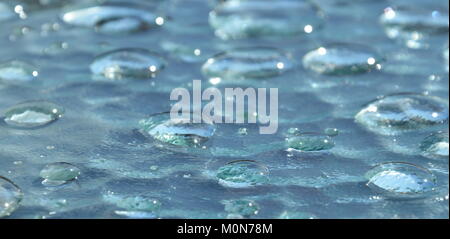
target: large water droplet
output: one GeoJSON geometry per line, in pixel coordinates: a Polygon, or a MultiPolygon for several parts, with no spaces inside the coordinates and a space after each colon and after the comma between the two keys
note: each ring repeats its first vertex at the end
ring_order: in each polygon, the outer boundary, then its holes
{"type": "Polygon", "coordinates": [[[422,154],[426,157],[434,159],[448,159],[449,155],[449,133],[447,132],[438,132],[432,134],[428,136],[421,142],[420,147],[422,154]]]}
{"type": "Polygon", "coordinates": [[[229,81],[248,79],[264,79],[277,76],[293,68],[292,58],[287,54],[275,48],[263,47],[251,47],[249,48],[239,48],[221,53],[211,58],[203,65],[202,70],[205,76],[210,77],[210,82],[214,84],[217,79],[221,79],[229,81]]]}
{"type": "Polygon", "coordinates": [[[448,18],[449,18],[448,12],[444,11],[439,11],[442,9],[427,9],[416,7],[406,6],[408,7],[403,7],[393,8],[389,7],[385,9],[383,14],[381,15],[380,20],[384,27],[388,37],[394,39],[398,39],[406,44],[409,48],[422,48],[428,46],[424,43],[430,35],[443,34],[448,34],[449,24],[448,18]]]}
{"type": "Polygon", "coordinates": [[[50,102],[44,101],[28,101],[14,106],[6,110],[4,114],[4,122],[9,125],[13,127],[24,128],[32,128],[47,125],[57,120],[63,116],[64,110],[63,108],[57,105],[50,102]]]}
{"type": "Polygon", "coordinates": [[[256,215],[259,213],[260,209],[259,205],[255,202],[251,200],[247,200],[244,199],[240,200],[226,200],[222,202],[225,206],[225,211],[230,214],[226,217],[231,218],[248,218],[256,215]]]}
{"type": "Polygon", "coordinates": [[[38,76],[38,73],[37,68],[25,62],[19,61],[9,61],[11,62],[1,63],[0,66],[0,82],[14,83],[15,82],[23,82],[30,81],[34,79],[38,76]]]}
{"type": "Polygon", "coordinates": [[[387,96],[370,103],[355,116],[356,121],[364,126],[369,130],[384,135],[395,135],[401,132],[406,131],[414,130],[442,123],[448,120],[448,102],[441,98],[417,94],[411,94],[399,94],[387,96]]]}
{"type": "Polygon", "coordinates": [[[19,207],[19,205],[23,197],[23,194],[20,188],[11,181],[8,179],[1,176],[0,177],[0,218],[3,217],[8,216],[19,207]]]}
{"type": "Polygon", "coordinates": [[[269,1],[263,0],[229,0],[217,5],[217,7],[210,13],[209,18],[210,25],[215,29],[215,34],[222,39],[232,39],[269,36],[288,36],[305,34],[309,34],[321,26],[323,21],[320,11],[308,1],[282,0],[273,0],[269,1]]]}
{"type": "Polygon", "coordinates": [[[356,44],[336,43],[321,47],[307,53],[303,58],[303,66],[308,69],[320,74],[333,75],[348,75],[368,72],[373,70],[380,69],[380,64],[382,61],[382,57],[374,50],[366,46],[356,44]]]}
{"type": "Polygon", "coordinates": [[[227,187],[236,188],[243,188],[255,186],[263,184],[269,181],[268,175],[270,170],[265,166],[255,161],[247,160],[241,160],[239,161],[234,161],[227,164],[218,169],[216,176],[220,184],[227,187]]]}
{"type": "Polygon", "coordinates": [[[171,119],[169,113],[163,113],[161,114],[157,114],[150,117],[139,122],[140,125],[145,134],[148,135],[161,142],[167,143],[172,145],[193,147],[197,148],[200,147],[214,135],[216,128],[213,124],[203,123],[190,123],[188,119],[171,119]]]}
{"type": "Polygon", "coordinates": [[[144,49],[134,48],[129,48],[127,49],[121,49],[107,52],[96,57],[96,58],[90,67],[92,73],[111,79],[117,80],[122,79],[147,79],[153,77],[166,66],[163,58],[156,53],[144,49]]]}
{"type": "Polygon", "coordinates": [[[151,11],[151,10],[141,6],[139,7],[128,4],[106,4],[108,5],[97,6],[75,10],[64,13],[62,17],[63,21],[69,24],[77,26],[94,28],[99,32],[112,34],[117,33],[126,33],[142,31],[147,29],[156,27],[162,24],[161,17],[151,11]]]}
{"type": "Polygon", "coordinates": [[[67,183],[67,182],[75,179],[79,176],[81,172],[79,168],[76,167],[76,166],[69,163],[63,162],[59,162],[55,163],[52,163],[47,165],[41,170],[40,175],[43,179],[42,184],[46,186],[56,186],[61,185],[67,183]]]}
{"type": "Polygon", "coordinates": [[[366,174],[366,178],[370,181],[366,184],[376,191],[381,193],[388,197],[397,198],[413,198],[426,196],[426,194],[435,190],[436,184],[436,179],[432,173],[426,169],[412,164],[404,163],[384,163],[373,168],[366,174]]]}

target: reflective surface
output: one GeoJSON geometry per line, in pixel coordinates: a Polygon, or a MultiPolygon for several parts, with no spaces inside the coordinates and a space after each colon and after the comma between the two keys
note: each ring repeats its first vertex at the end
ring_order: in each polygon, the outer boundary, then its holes
{"type": "Polygon", "coordinates": [[[448,150],[448,2],[413,0],[378,1],[326,0],[305,1],[283,0],[154,0],[150,1],[86,0],[43,1],[11,0],[0,3],[0,217],[13,218],[369,218],[448,218],[449,169],[448,150]],[[259,124],[193,124],[169,119],[168,111],[175,102],[169,100],[171,90],[181,87],[191,90],[193,79],[201,80],[203,89],[213,86],[224,92],[224,87],[278,88],[279,123],[277,134],[259,135],[259,124]]]}

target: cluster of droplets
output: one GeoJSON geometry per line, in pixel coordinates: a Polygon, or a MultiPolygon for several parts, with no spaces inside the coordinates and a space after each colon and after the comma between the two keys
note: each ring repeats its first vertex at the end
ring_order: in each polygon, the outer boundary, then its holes
{"type": "MultiPolygon", "coordinates": [[[[209,22],[217,37],[224,40],[252,38],[291,37],[313,33],[323,25],[324,17],[320,9],[308,1],[281,0],[273,1],[251,0],[229,0],[218,3],[209,15],[209,22]]],[[[296,67],[292,55],[280,49],[271,47],[246,47],[227,50],[207,59],[200,49],[164,42],[161,47],[188,62],[204,62],[200,72],[214,85],[240,82],[250,80],[269,80],[285,74],[296,67]]],[[[441,98],[418,94],[399,94],[381,97],[369,103],[355,115],[356,122],[371,132],[381,135],[395,135],[443,124],[448,121],[448,102],[441,98]]],[[[127,34],[149,31],[165,24],[165,18],[155,10],[129,4],[107,4],[70,10],[63,13],[61,17],[64,23],[79,28],[85,27],[104,34],[127,34]]],[[[323,76],[340,76],[357,75],[381,70],[385,59],[377,51],[367,46],[351,43],[325,44],[305,54],[302,59],[303,68],[323,76]]],[[[448,33],[448,12],[388,7],[379,18],[389,38],[402,40],[409,48],[422,48],[428,46],[425,41],[434,36],[448,33]]],[[[167,65],[166,60],[158,53],[142,48],[121,48],[99,54],[89,67],[94,78],[113,80],[148,79],[156,77],[167,65]]],[[[397,198],[418,198],[433,192],[436,187],[436,177],[426,169],[409,163],[386,163],[377,166],[367,173],[368,186],[386,197],[397,198]]],[[[151,116],[139,122],[141,132],[158,143],[181,148],[202,148],[215,137],[217,125],[206,123],[194,124],[188,119],[171,119],[168,112],[151,116]]],[[[30,101],[15,105],[4,112],[2,120],[9,128],[32,129],[46,126],[60,119],[64,113],[64,108],[48,101],[30,101]]],[[[215,173],[215,180],[224,187],[246,189],[270,183],[268,166],[254,160],[236,160],[219,167],[215,173]]],[[[340,133],[336,128],[330,128],[321,133],[311,133],[292,130],[282,146],[292,155],[321,155],[332,152],[335,146],[334,137],[340,133]]],[[[103,196],[103,200],[120,208],[114,214],[131,218],[155,218],[161,204],[158,200],[143,196],[122,196],[109,192],[103,196]]],[[[39,76],[38,69],[30,63],[19,61],[0,63],[0,84],[9,84],[31,82],[39,76]]],[[[47,164],[40,172],[43,186],[59,186],[76,180],[81,172],[77,166],[64,162],[47,164]]],[[[0,217],[10,215],[18,206],[23,196],[21,189],[8,179],[0,177],[0,217]]],[[[448,132],[439,131],[423,139],[420,149],[423,156],[434,159],[448,158],[448,132]]],[[[228,218],[248,218],[258,215],[261,207],[253,200],[229,200],[223,202],[228,218]]],[[[27,13],[19,4],[13,11],[6,5],[0,2],[0,22],[9,20],[17,15],[21,18],[27,18],[27,13]]],[[[44,49],[46,55],[67,47],[67,43],[61,42],[44,49]]],[[[248,135],[248,128],[238,128],[237,133],[241,138],[248,135]]],[[[442,55],[448,63],[448,45],[442,55]]],[[[28,28],[20,28],[22,33],[28,28]]]]}

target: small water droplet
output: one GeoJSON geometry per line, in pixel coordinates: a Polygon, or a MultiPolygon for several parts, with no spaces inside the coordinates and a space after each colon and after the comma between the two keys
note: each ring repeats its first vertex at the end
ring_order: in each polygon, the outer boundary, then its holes
{"type": "Polygon", "coordinates": [[[139,123],[145,135],[148,135],[158,141],[178,146],[185,146],[199,148],[214,135],[216,128],[214,124],[202,123],[190,123],[190,119],[171,119],[169,113],[163,113],[154,115],[146,119],[140,121],[139,123]]]}
{"type": "Polygon", "coordinates": [[[58,186],[66,183],[77,178],[80,174],[81,173],[80,169],[76,167],[76,166],[69,163],[63,162],[59,162],[55,163],[52,163],[47,165],[41,170],[40,175],[43,179],[42,184],[46,186],[58,186]]]}
{"type": "Polygon", "coordinates": [[[331,137],[333,137],[339,135],[339,130],[336,128],[328,128],[324,130],[325,134],[331,137]]]}
{"type": "Polygon", "coordinates": [[[129,79],[147,79],[153,77],[165,67],[165,60],[158,54],[144,49],[134,48],[129,48],[125,49],[121,49],[107,52],[96,57],[94,61],[90,66],[91,72],[96,75],[102,76],[112,80],[129,79]]]}
{"type": "Polygon", "coordinates": [[[238,161],[234,161],[227,164],[218,169],[216,176],[220,184],[226,187],[237,188],[243,188],[255,186],[263,184],[269,181],[268,175],[270,170],[265,166],[255,161],[247,160],[240,160],[238,161]]]}
{"type": "Polygon", "coordinates": [[[331,137],[327,135],[320,134],[316,133],[302,133],[302,134],[295,136],[287,138],[288,151],[293,152],[293,151],[306,152],[310,152],[325,151],[333,148],[335,144],[331,137]]]}

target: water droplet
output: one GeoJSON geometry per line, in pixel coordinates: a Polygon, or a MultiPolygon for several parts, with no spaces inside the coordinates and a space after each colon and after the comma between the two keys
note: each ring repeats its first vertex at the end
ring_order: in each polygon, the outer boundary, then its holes
{"type": "Polygon", "coordinates": [[[380,68],[380,64],[382,61],[382,57],[374,50],[367,46],[345,43],[336,43],[321,47],[307,53],[303,58],[303,66],[308,69],[320,74],[331,75],[348,75],[369,72],[380,68]]]}
{"type": "Polygon", "coordinates": [[[328,128],[324,130],[325,134],[331,137],[333,137],[339,135],[339,130],[336,128],[328,128]]]}
{"type": "Polygon", "coordinates": [[[327,135],[320,134],[316,133],[301,133],[300,135],[287,138],[288,151],[311,152],[323,151],[328,150],[333,148],[335,144],[331,137],[327,135]]]}
{"type": "Polygon", "coordinates": [[[62,17],[63,21],[69,24],[77,26],[94,28],[99,32],[111,34],[122,33],[128,33],[142,31],[159,26],[158,21],[156,20],[161,18],[145,7],[140,6],[112,4],[113,3],[100,6],[95,6],[71,11],[64,13],[62,17]]]}
{"type": "Polygon", "coordinates": [[[321,155],[325,153],[329,153],[328,149],[329,150],[334,147],[334,141],[330,136],[322,134],[316,133],[302,133],[299,135],[286,138],[286,143],[288,148],[287,150],[291,156],[297,155],[300,156],[312,156],[321,155]]]}
{"type": "MultiPolygon", "coordinates": [[[[160,209],[162,204],[159,200],[145,196],[128,196],[115,194],[114,192],[109,191],[103,195],[103,199],[105,202],[113,204],[120,208],[133,212],[134,216],[136,216],[136,212],[156,212],[160,209]]],[[[129,215],[131,213],[125,213],[129,215]]]]}
{"type": "Polygon", "coordinates": [[[263,184],[269,181],[268,175],[270,170],[265,166],[255,161],[247,160],[240,160],[238,161],[234,161],[227,164],[218,169],[216,176],[220,184],[226,187],[237,188],[243,188],[255,186],[263,184]]]}
{"type": "Polygon", "coordinates": [[[18,208],[21,201],[23,197],[23,194],[20,188],[11,181],[8,179],[1,176],[0,177],[0,218],[7,216],[8,216],[18,208]]]}
{"type": "Polygon", "coordinates": [[[0,82],[14,83],[15,82],[24,82],[33,80],[38,76],[38,72],[37,68],[28,63],[20,61],[9,61],[11,62],[1,63],[0,66],[0,82]]]}
{"type": "Polygon", "coordinates": [[[149,135],[156,140],[166,143],[178,146],[185,146],[199,148],[214,135],[216,128],[213,124],[203,123],[190,123],[188,119],[171,119],[169,113],[163,113],[154,115],[146,119],[140,121],[139,124],[146,135],[149,135]]]}
{"type": "Polygon", "coordinates": [[[408,93],[406,94],[397,94],[384,97],[370,103],[355,116],[356,121],[364,126],[370,131],[385,135],[395,135],[401,132],[414,130],[442,123],[448,120],[448,103],[443,99],[426,95],[408,93]]]}
{"type": "Polygon", "coordinates": [[[244,218],[248,218],[254,216],[258,214],[260,210],[260,206],[255,202],[251,200],[247,200],[244,199],[240,200],[226,200],[221,202],[225,205],[225,211],[230,215],[234,217],[237,217],[234,215],[238,215],[243,217],[244,218]]]}
{"type": "Polygon", "coordinates": [[[153,77],[166,66],[163,58],[156,53],[144,49],[134,48],[129,48],[127,49],[121,49],[107,52],[96,57],[96,58],[90,67],[92,74],[99,75],[113,80],[126,79],[144,79],[153,77]]]}
{"type": "Polygon", "coordinates": [[[448,34],[449,24],[448,17],[448,12],[438,11],[434,10],[408,6],[408,7],[391,8],[391,7],[386,8],[380,18],[380,22],[384,26],[387,36],[392,39],[397,39],[405,43],[409,48],[419,48],[428,47],[426,40],[430,35],[443,34],[448,34]]]}
{"type": "Polygon", "coordinates": [[[218,54],[212,58],[208,59],[202,68],[203,74],[211,79],[224,79],[230,81],[248,79],[264,79],[274,77],[280,75],[293,68],[292,58],[287,54],[275,48],[263,47],[251,47],[249,48],[239,48],[218,54]]]}
{"type": "Polygon", "coordinates": [[[323,23],[322,15],[318,8],[307,1],[283,0],[270,1],[260,0],[229,0],[218,4],[214,10],[209,15],[209,20],[210,24],[215,30],[216,35],[223,40],[255,37],[276,36],[288,36],[308,34],[321,27],[323,23]]]}
{"type": "Polygon", "coordinates": [[[32,128],[47,125],[57,120],[63,116],[64,110],[63,108],[57,105],[50,102],[44,101],[29,101],[22,103],[18,104],[6,110],[4,114],[4,121],[9,125],[13,127],[24,128],[32,128]]]}
{"type": "Polygon", "coordinates": [[[58,162],[56,163],[52,163],[47,165],[41,170],[40,175],[43,179],[42,184],[46,186],[58,186],[66,183],[77,178],[80,174],[80,169],[73,165],[69,163],[62,162],[58,162]]]}
{"type": "Polygon", "coordinates": [[[387,163],[381,164],[373,168],[366,174],[366,178],[369,180],[367,184],[368,186],[376,191],[381,193],[388,197],[397,198],[410,198],[421,197],[435,190],[436,184],[436,179],[432,173],[426,169],[409,163],[397,163],[387,163]]]}
{"type": "Polygon", "coordinates": [[[448,159],[449,155],[449,133],[447,132],[438,132],[432,134],[428,136],[421,142],[420,147],[422,154],[426,157],[434,159],[448,159]]]}

